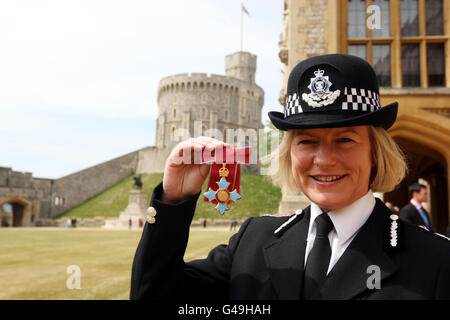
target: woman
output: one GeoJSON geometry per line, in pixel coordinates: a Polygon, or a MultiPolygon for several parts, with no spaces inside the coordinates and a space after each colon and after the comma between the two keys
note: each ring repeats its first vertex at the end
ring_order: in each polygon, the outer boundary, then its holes
{"type": "Polygon", "coordinates": [[[151,203],[157,214],[154,224],[146,224],[133,264],[131,291],[132,299],[304,299],[450,299],[450,242],[399,220],[372,192],[386,192],[392,190],[404,177],[406,170],[405,162],[399,148],[385,131],[394,123],[397,112],[397,102],[381,108],[376,76],[370,65],[363,60],[352,56],[335,54],[310,58],[298,64],[292,71],[289,78],[285,113],[270,112],[269,117],[276,128],[286,131],[277,154],[279,166],[273,177],[278,184],[295,190],[300,189],[311,201],[311,205],[290,217],[261,217],[248,219],[226,245],[221,245],[212,250],[206,259],[184,263],[183,258],[188,239],[189,227],[202,185],[209,172],[209,166],[204,164],[189,164],[180,160],[187,151],[202,152],[224,147],[224,143],[211,138],[203,137],[188,140],[175,147],[167,161],[162,184],[155,188],[151,203]]]}

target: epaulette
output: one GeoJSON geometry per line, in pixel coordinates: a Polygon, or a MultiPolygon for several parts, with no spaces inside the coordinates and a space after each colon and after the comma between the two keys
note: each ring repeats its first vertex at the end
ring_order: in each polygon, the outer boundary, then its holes
{"type": "Polygon", "coordinates": [[[434,234],[446,239],[450,241],[450,238],[442,234],[438,233],[434,233],[434,234]]]}
{"type": "MultiPolygon", "coordinates": [[[[441,237],[446,239],[450,241],[450,238],[442,234],[436,232],[434,233],[433,234],[441,237]]],[[[418,225],[418,227],[425,229],[426,231],[430,231],[426,226],[422,225],[418,225]]]]}
{"type": "Polygon", "coordinates": [[[274,231],[274,235],[279,238],[280,237],[292,226],[303,218],[303,210],[301,209],[297,209],[299,210],[296,210],[295,214],[290,217],[290,218],[274,231]]]}

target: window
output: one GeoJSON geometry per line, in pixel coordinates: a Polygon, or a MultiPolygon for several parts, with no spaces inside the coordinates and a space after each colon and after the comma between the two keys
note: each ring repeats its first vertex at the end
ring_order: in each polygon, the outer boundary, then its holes
{"type": "Polygon", "coordinates": [[[347,33],[348,41],[347,48],[349,54],[355,55],[366,60],[372,64],[377,74],[380,86],[391,86],[391,44],[392,40],[390,36],[391,31],[390,22],[390,2],[387,0],[373,0],[369,1],[361,0],[347,0],[347,14],[348,18],[347,25],[347,33]]]}
{"type": "Polygon", "coordinates": [[[442,0],[425,0],[426,8],[426,35],[443,35],[443,5],[442,0]]]}
{"type": "Polygon", "coordinates": [[[448,40],[448,34],[444,34],[444,12],[450,10],[450,1],[438,0],[341,0],[344,14],[342,33],[345,33],[343,39],[344,52],[363,58],[372,64],[377,75],[380,86],[407,87],[423,87],[446,86],[446,65],[450,60],[450,55],[444,55],[448,40]]]}
{"type": "Polygon", "coordinates": [[[361,58],[366,60],[367,58],[366,49],[366,45],[354,44],[356,45],[349,45],[348,48],[348,54],[360,57],[361,58]]]}
{"type": "Polygon", "coordinates": [[[204,92],[201,96],[201,102],[202,104],[206,104],[207,102],[207,94],[205,93],[204,92]]]}
{"type": "Polygon", "coordinates": [[[400,0],[401,21],[401,36],[405,37],[412,36],[419,36],[419,18],[418,11],[419,13],[418,4],[418,0],[400,0]]]}
{"type": "Polygon", "coordinates": [[[366,5],[365,1],[355,0],[348,0],[348,38],[362,38],[366,37],[366,26],[365,28],[366,20],[365,16],[366,14],[366,5]]]}
{"type": "Polygon", "coordinates": [[[427,59],[428,81],[428,86],[442,86],[445,82],[445,76],[444,67],[445,63],[444,50],[444,43],[427,43],[427,59]]]}
{"type": "Polygon", "coordinates": [[[230,105],[230,95],[226,95],[225,98],[225,106],[229,107],[230,105]]]}
{"type": "Polygon", "coordinates": [[[391,74],[390,76],[391,71],[390,48],[390,44],[373,44],[372,49],[372,63],[375,71],[377,75],[380,86],[391,86],[391,74]]]}
{"type": "Polygon", "coordinates": [[[418,44],[402,44],[402,81],[404,87],[416,86],[420,86],[420,49],[418,44]]]}

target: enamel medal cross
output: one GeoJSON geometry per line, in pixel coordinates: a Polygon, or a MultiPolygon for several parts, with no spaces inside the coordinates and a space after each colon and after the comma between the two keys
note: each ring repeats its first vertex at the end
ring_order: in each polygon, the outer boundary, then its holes
{"type": "Polygon", "coordinates": [[[215,209],[222,215],[229,209],[229,205],[237,202],[237,200],[241,199],[240,184],[240,163],[249,163],[250,148],[224,148],[224,150],[216,151],[214,161],[211,166],[211,169],[209,183],[207,190],[203,195],[205,201],[215,204],[215,209]]]}
{"type": "Polygon", "coordinates": [[[218,185],[218,190],[213,190],[210,186],[207,192],[203,194],[208,200],[208,201],[212,202],[216,199],[217,204],[215,208],[222,215],[229,209],[227,205],[231,203],[232,200],[235,204],[241,196],[235,188],[231,193],[228,189],[230,182],[228,182],[226,178],[228,177],[229,171],[226,167],[226,163],[222,163],[223,167],[219,169],[219,173],[220,179],[216,184],[218,185]]]}

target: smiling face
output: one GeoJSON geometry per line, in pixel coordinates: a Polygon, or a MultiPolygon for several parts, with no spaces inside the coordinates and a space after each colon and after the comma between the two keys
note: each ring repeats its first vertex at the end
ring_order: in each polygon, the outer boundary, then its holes
{"type": "Polygon", "coordinates": [[[297,184],[308,198],[326,212],[339,209],[349,205],[363,196],[368,192],[370,176],[373,165],[371,153],[371,144],[367,125],[354,127],[307,129],[297,129],[291,144],[291,155],[292,173],[297,184]]]}

